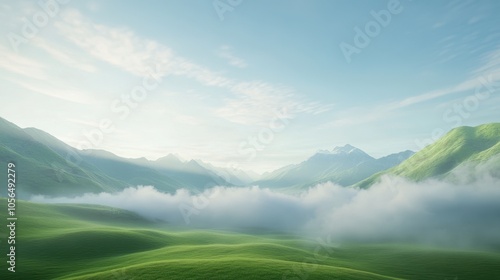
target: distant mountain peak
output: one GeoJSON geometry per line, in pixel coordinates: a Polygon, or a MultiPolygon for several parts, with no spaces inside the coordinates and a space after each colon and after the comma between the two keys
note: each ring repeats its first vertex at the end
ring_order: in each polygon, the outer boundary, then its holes
{"type": "Polygon", "coordinates": [[[162,164],[181,164],[182,162],[178,157],[173,154],[169,154],[165,156],[157,159],[156,162],[162,164]]]}
{"type": "Polygon", "coordinates": [[[360,153],[358,152],[364,153],[363,151],[349,144],[347,144],[343,146],[338,146],[334,148],[331,152],[331,154],[343,154],[360,153]]]}
{"type": "Polygon", "coordinates": [[[323,155],[366,155],[368,156],[365,152],[349,144],[347,144],[343,146],[338,146],[336,147],[332,150],[331,151],[323,149],[316,152],[316,154],[323,155]]]}

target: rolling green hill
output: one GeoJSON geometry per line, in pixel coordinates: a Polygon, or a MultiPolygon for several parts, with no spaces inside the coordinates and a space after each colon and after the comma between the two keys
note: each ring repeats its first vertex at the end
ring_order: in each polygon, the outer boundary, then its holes
{"type": "MultiPolygon", "coordinates": [[[[95,205],[50,205],[18,201],[17,255],[16,274],[8,272],[5,266],[0,272],[0,279],[196,279],[489,279],[498,279],[500,275],[500,252],[478,252],[437,249],[406,245],[346,245],[336,248],[292,235],[264,233],[254,235],[219,231],[176,229],[148,221],[128,211],[95,205]]],[[[0,209],[6,209],[6,199],[0,198],[0,209]]],[[[1,211],[0,220],[6,221],[5,212],[1,211]]],[[[0,261],[5,265],[5,254],[1,255],[0,261]]],[[[5,244],[2,237],[2,251],[5,244]]]]}
{"type": "Polygon", "coordinates": [[[483,124],[476,127],[459,127],[452,130],[434,143],[424,148],[402,163],[390,169],[378,173],[355,185],[362,188],[369,187],[378,180],[381,175],[387,174],[405,177],[416,181],[420,181],[431,177],[444,176],[458,166],[469,163],[472,164],[484,162],[496,156],[500,155],[500,123],[483,124]]]}

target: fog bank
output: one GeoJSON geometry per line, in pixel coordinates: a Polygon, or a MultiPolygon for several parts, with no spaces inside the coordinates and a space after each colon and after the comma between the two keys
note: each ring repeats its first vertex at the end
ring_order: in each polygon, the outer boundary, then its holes
{"type": "Polygon", "coordinates": [[[320,184],[296,195],[282,193],[257,186],[241,188],[218,186],[199,193],[193,193],[182,189],[173,194],[161,193],[152,186],[141,186],[128,188],[118,193],[87,194],[77,198],[48,198],[41,196],[34,196],[31,201],[50,203],[82,203],[99,204],[131,210],[151,219],[158,219],[171,224],[199,228],[228,229],[259,228],[304,234],[312,237],[329,236],[334,242],[413,242],[449,246],[500,246],[500,179],[494,176],[486,169],[482,171],[476,166],[473,173],[460,171],[467,176],[462,179],[460,174],[454,174],[452,181],[430,180],[416,183],[398,177],[384,176],[381,181],[367,190],[362,190],[343,187],[330,183],[320,184]],[[475,174],[473,181],[470,174],[475,174]]]}

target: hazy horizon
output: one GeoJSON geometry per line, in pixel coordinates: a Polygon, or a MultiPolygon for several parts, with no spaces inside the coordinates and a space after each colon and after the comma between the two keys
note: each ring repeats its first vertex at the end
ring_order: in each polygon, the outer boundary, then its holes
{"type": "Polygon", "coordinates": [[[243,169],[261,173],[303,160],[318,150],[349,144],[377,157],[405,150],[417,151],[457,125],[474,125],[497,121],[500,96],[491,94],[500,75],[499,19],[494,15],[500,5],[499,1],[463,2],[435,2],[430,10],[427,3],[406,0],[345,2],[339,1],[299,1],[283,2],[241,1],[230,9],[222,10],[210,1],[154,1],[154,6],[135,3],[124,5],[119,1],[61,1],[57,8],[48,9],[37,2],[24,0],[0,4],[2,19],[0,45],[0,81],[6,93],[0,96],[4,108],[1,116],[23,127],[37,127],[78,148],[104,149],[124,157],[153,159],[175,152],[187,159],[198,158],[220,166],[232,161],[243,169]]]}

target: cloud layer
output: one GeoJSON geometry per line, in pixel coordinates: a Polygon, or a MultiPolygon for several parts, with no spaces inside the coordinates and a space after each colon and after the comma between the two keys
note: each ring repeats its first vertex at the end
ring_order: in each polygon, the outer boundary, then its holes
{"type": "Polygon", "coordinates": [[[469,174],[467,180],[458,180],[456,175],[453,183],[447,181],[431,180],[417,183],[396,177],[383,177],[381,182],[367,190],[361,190],[342,187],[329,183],[318,185],[300,194],[294,195],[261,188],[257,186],[244,188],[224,187],[216,187],[197,194],[190,193],[186,190],[179,190],[174,194],[161,193],[152,186],[140,186],[126,189],[118,193],[87,194],[76,198],[55,198],[33,197],[32,201],[54,203],[89,203],[106,205],[130,210],[152,219],[160,219],[170,224],[196,228],[235,229],[263,229],[299,233],[314,237],[321,236],[329,236],[333,242],[412,242],[436,245],[466,247],[477,246],[488,247],[500,245],[500,180],[496,177],[488,176],[489,172],[484,172],[471,183],[469,174]]]}

